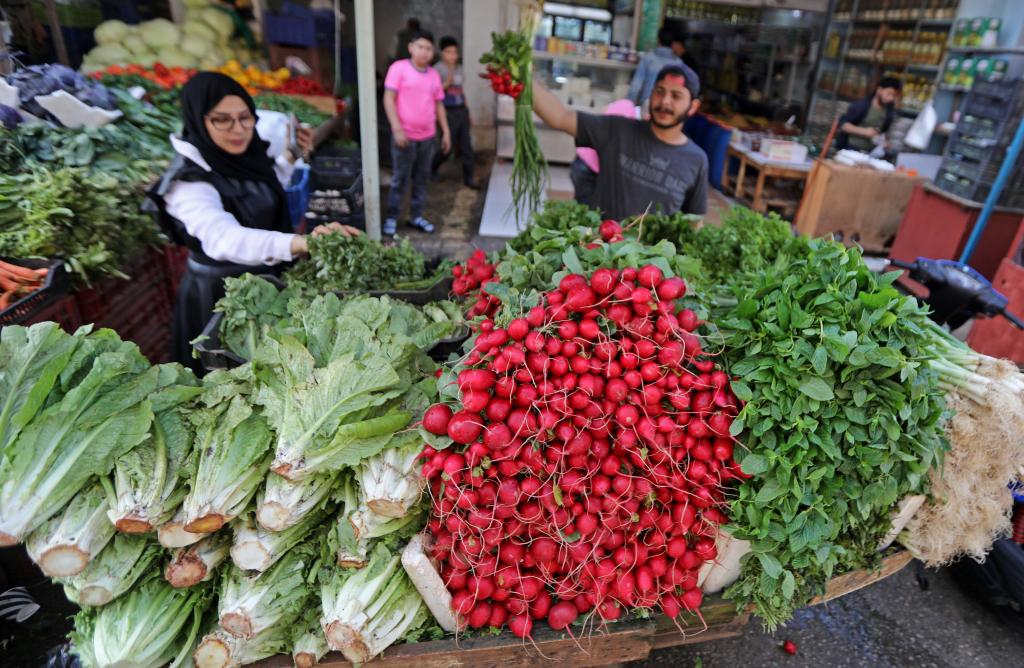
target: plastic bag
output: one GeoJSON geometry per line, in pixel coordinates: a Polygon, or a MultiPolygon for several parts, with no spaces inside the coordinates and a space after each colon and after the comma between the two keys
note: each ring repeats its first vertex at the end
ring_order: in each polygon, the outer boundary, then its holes
{"type": "Polygon", "coordinates": [[[933,104],[930,100],[915,119],[904,139],[904,144],[909,147],[918,150],[925,150],[928,146],[937,123],[937,116],[933,104]]]}

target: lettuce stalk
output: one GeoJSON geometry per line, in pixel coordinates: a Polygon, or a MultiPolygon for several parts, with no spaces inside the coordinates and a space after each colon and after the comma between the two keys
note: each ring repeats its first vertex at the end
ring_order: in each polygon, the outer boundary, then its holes
{"type": "Polygon", "coordinates": [[[408,513],[410,508],[420,500],[424,482],[417,465],[422,446],[420,439],[414,437],[398,447],[389,447],[379,454],[364,460],[359,468],[358,478],[361,497],[370,510],[379,515],[391,518],[402,518],[408,513]]]}
{"type": "Polygon", "coordinates": [[[126,535],[115,535],[113,539],[85,569],[77,575],[62,580],[65,594],[69,600],[81,606],[97,607],[105,605],[124,594],[132,588],[142,575],[148,572],[162,554],[160,546],[143,537],[126,535]]]}
{"type": "Polygon", "coordinates": [[[230,537],[227,532],[213,533],[195,544],[185,548],[179,548],[172,553],[172,558],[165,570],[165,578],[173,587],[180,588],[191,587],[201,582],[208,581],[212,579],[218,566],[228,557],[231,544],[230,537]]]}
{"type": "Polygon", "coordinates": [[[197,533],[215,532],[243,511],[256,492],[260,482],[264,479],[270,455],[271,434],[266,421],[247,400],[248,384],[239,378],[245,371],[212,373],[204,379],[203,407],[193,411],[190,417],[196,429],[195,449],[199,456],[196,472],[183,506],[185,531],[197,533]]]}
{"type": "Polygon", "coordinates": [[[285,624],[271,627],[248,639],[239,638],[219,628],[204,636],[192,656],[195,668],[235,668],[286,652],[290,644],[290,630],[285,624]]]}
{"type": "Polygon", "coordinates": [[[414,529],[420,514],[408,513],[400,518],[392,518],[376,513],[358,498],[356,487],[351,477],[346,477],[339,494],[342,507],[331,529],[331,545],[336,547],[336,564],[342,568],[363,568],[367,563],[371,540],[394,534],[406,528],[414,529]]]}
{"type": "Polygon", "coordinates": [[[210,534],[190,532],[185,530],[185,517],[183,508],[179,508],[172,518],[159,526],[157,530],[158,541],[163,546],[170,549],[191,546],[210,534]]]}
{"type": "Polygon", "coordinates": [[[282,531],[298,523],[307,515],[323,505],[335,486],[339,477],[337,473],[314,476],[297,481],[292,481],[271,472],[267,477],[263,488],[257,496],[256,519],[260,526],[269,531],[282,531]]]}
{"type": "Polygon", "coordinates": [[[155,668],[169,664],[174,668],[186,662],[200,630],[203,615],[212,600],[210,588],[175,589],[155,575],[125,595],[100,608],[82,610],[75,618],[75,628],[71,634],[75,652],[87,668],[117,666],[121,668],[155,668]]]}
{"type": "Polygon", "coordinates": [[[309,577],[316,572],[315,564],[319,555],[318,547],[311,542],[294,547],[272,567],[262,574],[251,576],[235,566],[227,568],[222,581],[218,610],[220,627],[232,636],[243,639],[251,639],[285,620],[293,619],[295,610],[302,610],[310,596],[309,577]]]}
{"type": "Polygon", "coordinates": [[[370,660],[411,630],[423,624],[429,616],[426,606],[400,564],[400,556],[391,554],[383,545],[377,545],[367,566],[358,570],[335,570],[326,574],[321,585],[322,619],[321,624],[330,648],[342,652],[349,661],[359,664],[370,660]]]}
{"type": "Polygon", "coordinates": [[[75,354],[62,372],[61,384],[69,388],[65,394],[42,409],[17,434],[0,455],[0,547],[16,544],[58,512],[95,476],[108,474],[115,459],[145,439],[154,416],[147,398],[156,386],[157,374],[133,344],[124,344],[112,333],[99,332],[96,342],[90,337],[79,344],[75,354]],[[103,347],[116,348],[93,354],[103,347]]]}
{"type": "Polygon", "coordinates": [[[314,608],[310,608],[306,615],[293,626],[292,639],[292,654],[293,662],[296,668],[313,668],[329,651],[325,637],[319,623],[319,611],[314,608]]]}
{"type": "Polygon", "coordinates": [[[96,557],[113,536],[116,530],[107,517],[108,506],[107,498],[102,485],[97,482],[78,493],[61,513],[49,519],[27,538],[26,547],[29,555],[46,575],[56,578],[73,576],[82,572],[92,559],[96,557]]]}
{"type": "Polygon", "coordinates": [[[179,365],[160,365],[160,388],[150,397],[155,415],[151,431],[147,440],[118,459],[115,464],[110,516],[119,531],[126,533],[146,533],[170,520],[186,495],[187,489],[183,483],[188,476],[193,437],[182,407],[202,392],[191,372],[179,365]]]}
{"type": "Polygon", "coordinates": [[[333,506],[322,507],[307,515],[298,523],[280,532],[267,531],[255,523],[251,513],[247,513],[234,523],[234,542],[231,548],[231,556],[235,565],[244,570],[267,571],[292,548],[320,527],[334,510],[333,506]]]}

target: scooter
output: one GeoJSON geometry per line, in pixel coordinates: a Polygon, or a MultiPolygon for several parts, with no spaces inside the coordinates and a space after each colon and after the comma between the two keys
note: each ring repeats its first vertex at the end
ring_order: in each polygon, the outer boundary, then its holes
{"type": "MultiPolygon", "coordinates": [[[[992,287],[991,283],[974,269],[962,263],[949,260],[920,258],[911,263],[890,259],[890,265],[907,271],[908,277],[929,289],[929,295],[921,299],[933,309],[930,317],[936,322],[955,330],[974,317],[1003,317],[1020,329],[1024,330],[1024,321],[1007,310],[1008,299],[992,287]]],[[[1010,538],[996,540],[986,560],[980,563],[968,558],[961,559],[949,567],[952,574],[965,589],[997,609],[1017,613],[1024,612],[1024,546],[1010,538]]],[[[922,590],[928,590],[928,577],[921,562],[916,561],[916,578],[922,590]]],[[[1019,481],[1006,492],[1013,493],[1018,506],[1024,499],[1019,481]]]]}

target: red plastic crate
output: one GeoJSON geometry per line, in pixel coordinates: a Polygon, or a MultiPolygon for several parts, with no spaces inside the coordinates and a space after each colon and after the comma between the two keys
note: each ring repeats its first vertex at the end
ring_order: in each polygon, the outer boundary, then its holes
{"type": "MultiPolygon", "coordinates": [[[[982,208],[981,204],[964,201],[932,187],[919,185],[915,188],[890,251],[890,257],[908,262],[920,257],[939,259],[959,259],[982,208]]],[[[981,237],[969,264],[989,280],[993,280],[1002,259],[1011,254],[1012,241],[1024,224],[1024,214],[997,207],[981,237]]],[[[918,296],[928,293],[922,285],[904,278],[900,280],[918,296]]]]}
{"type": "Polygon", "coordinates": [[[164,247],[162,254],[164,261],[169,297],[172,303],[174,302],[181,279],[185,272],[187,266],[188,252],[188,248],[181,246],[169,245],[164,247]]]}
{"type": "MultiPolygon", "coordinates": [[[[1005,358],[1024,365],[1024,331],[1019,330],[1003,317],[976,319],[967,338],[968,345],[978,352],[995,357],[1005,358]]],[[[1002,261],[993,281],[993,287],[1009,299],[1007,310],[1018,316],[1024,315],[1024,268],[1007,258],[1002,261]]]]}
{"type": "Polygon", "coordinates": [[[132,308],[156,286],[167,296],[166,264],[162,251],[150,250],[123,269],[124,273],[131,277],[127,280],[114,278],[103,279],[92,286],[78,290],[76,296],[83,321],[97,323],[117,316],[117,312],[132,308]]]}

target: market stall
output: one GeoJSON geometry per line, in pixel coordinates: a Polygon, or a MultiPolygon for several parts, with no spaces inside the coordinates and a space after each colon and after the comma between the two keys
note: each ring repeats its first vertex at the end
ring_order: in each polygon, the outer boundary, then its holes
{"type": "MultiPolygon", "coordinates": [[[[982,558],[1008,531],[1024,455],[1024,376],[1014,364],[976,352],[943,329],[916,298],[897,288],[898,274],[873,272],[857,247],[797,234],[779,216],[736,207],[711,226],[692,216],[649,213],[616,221],[573,201],[538,203],[545,167],[530,106],[534,16],[526,12],[521,30],[498,35],[484,59],[493,87],[510,92],[516,146],[512,189],[525,229],[499,251],[431,262],[406,239],[386,245],[362,235],[324,234],[303,238],[305,256],[269,275],[264,267],[229,278],[202,335],[191,342],[202,369],[163,362],[169,304],[183,257],[138,210],[145,186],[168,164],[167,135],[178,128],[175,90],[193,74],[189,69],[109,64],[90,77],[56,66],[19,70],[5,80],[13,126],[0,129],[0,286],[11,303],[0,314],[0,547],[22,550],[79,610],[72,620],[59,620],[71,651],[86,668],[130,664],[195,666],[532,665],[545,659],[597,666],[644,658],[656,649],[735,636],[753,619],[773,632],[806,607],[832,600],[896,573],[914,558],[935,567],[962,557],[982,558]],[[78,125],[53,96],[92,123],[78,125]]],[[[301,100],[272,94],[293,76],[227,64],[222,69],[268,105],[316,122],[320,113],[301,100]]],[[[350,178],[349,163],[337,159],[320,177],[350,178]]],[[[764,170],[771,164],[745,148],[739,159],[764,170]]],[[[288,211],[287,224],[302,223],[310,203],[288,211]]]]}

